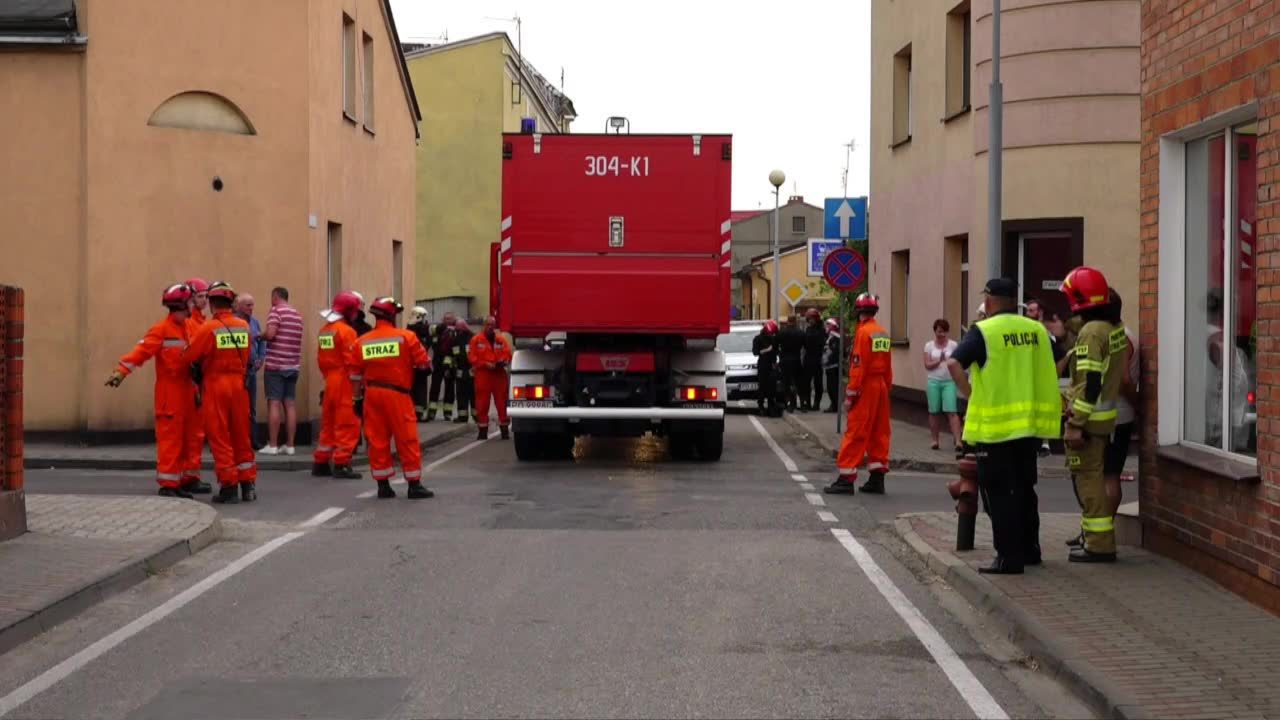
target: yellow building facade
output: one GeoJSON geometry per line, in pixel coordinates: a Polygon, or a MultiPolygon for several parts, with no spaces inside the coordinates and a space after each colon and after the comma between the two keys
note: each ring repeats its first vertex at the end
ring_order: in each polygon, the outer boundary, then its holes
{"type": "Polygon", "coordinates": [[[498,240],[501,208],[501,134],[520,131],[522,118],[534,118],[537,133],[566,133],[575,115],[571,102],[522,60],[506,33],[491,34],[435,46],[406,46],[406,57],[415,89],[423,99],[422,141],[417,154],[417,251],[416,284],[411,297],[437,320],[447,309],[472,318],[482,317],[489,312],[490,244],[498,240]]]}
{"type": "Polygon", "coordinates": [[[784,290],[794,282],[803,287],[806,292],[793,306],[787,298],[780,298],[771,289],[774,276],[774,262],[771,254],[757,256],[743,275],[741,305],[754,309],[753,317],[764,319],[780,317],[774,309],[780,309],[783,316],[801,313],[810,308],[824,309],[834,298],[822,278],[809,276],[806,264],[807,243],[781,248],[779,255],[779,286],[784,290]]]}

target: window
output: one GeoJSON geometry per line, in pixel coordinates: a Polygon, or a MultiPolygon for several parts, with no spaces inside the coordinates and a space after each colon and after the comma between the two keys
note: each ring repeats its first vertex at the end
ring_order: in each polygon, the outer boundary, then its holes
{"type": "Polygon", "coordinates": [[[912,52],[911,45],[908,45],[895,55],[893,66],[894,75],[893,120],[892,145],[897,146],[910,140],[912,131],[912,52]]]}
{"type": "Polygon", "coordinates": [[[891,269],[892,273],[890,336],[895,341],[908,341],[910,328],[909,315],[910,281],[910,250],[903,250],[892,253],[891,269]]]}
{"type": "Polygon", "coordinates": [[[792,217],[792,233],[806,233],[806,217],[799,215],[792,217]]]}
{"type": "Polygon", "coordinates": [[[403,303],[408,301],[404,300],[403,292],[403,275],[404,271],[403,254],[403,243],[398,240],[392,240],[392,296],[403,303]]]}
{"type": "Polygon", "coordinates": [[[343,111],[345,116],[354,122],[356,114],[356,103],[355,96],[357,84],[356,63],[356,30],[354,21],[344,13],[343,18],[343,33],[342,38],[343,48],[343,111]]]}
{"type": "Polygon", "coordinates": [[[945,237],[943,259],[944,268],[943,291],[943,316],[957,329],[964,327],[973,320],[968,313],[968,235],[945,237]]]}
{"type": "Polygon", "coordinates": [[[522,87],[519,81],[511,81],[511,105],[519,105],[522,101],[522,87]]]}
{"type": "Polygon", "coordinates": [[[332,298],[342,287],[342,226],[337,223],[329,222],[327,226],[327,252],[326,256],[327,278],[327,297],[332,298]]]}
{"type": "Polygon", "coordinates": [[[375,108],[374,77],[374,51],[373,38],[364,33],[362,43],[363,54],[364,100],[364,127],[372,132],[374,126],[375,108]]]}
{"type": "Polygon", "coordinates": [[[1185,293],[1182,305],[1181,441],[1233,453],[1256,456],[1256,317],[1255,237],[1257,214],[1257,123],[1253,122],[1185,144],[1185,174],[1183,288],[1185,293]]]}
{"type": "Polygon", "coordinates": [[[946,83],[945,114],[947,119],[962,114],[970,108],[971,54],[971,18],[969,1],[966,0],[948,13],[947,17],[946,52],[946,83]]]}

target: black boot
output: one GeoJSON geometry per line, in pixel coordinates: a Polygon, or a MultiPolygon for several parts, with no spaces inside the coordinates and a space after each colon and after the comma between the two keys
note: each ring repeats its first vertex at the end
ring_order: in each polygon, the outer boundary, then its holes
{"type": "Polygon", "coordinates": [[[848,477],[841,475],[833,482],[824,488],[824,493],[829,494],[847,494],[851,495],[856,493],[856,476],[850,476],[848,477]]]}
{"type": "Polygon", "coordinates": [[[884,478],[885,472],[871,472],[868,479],[860,489],[862,493],[877,494],[885,494],[885,489],[884,478]]]}
{"type": "Polygon", "coordinates": [[[1082,547],[1083,545],[1083,532],[1065,541],[1066,546],[1071,548],[1082,547]]]}
{"type": "Polygon", "coordinates": [[[314,462],[311,475],[315,477],[328,477],[333,475],[333,472],[329,463],[314,462]]]}
{"type": "Polygon", "coordinates": [[[337,479],[352,479],[357,480],[362,478],[362,474],[354,471],[350,464],[345,465],[335,465],[332,471],[332,476],[337,479]]]}
{"type": "Polygon", "coordinates": [[[447,423],[453,421],[453,413],[446,411],[443,415],[443,421],[447,423]]]}
{"type": "Polygon", "coordinates": [[[158,496],[187,499],[192,499],[194,496],[183,488],[161,487],[158,492],[158,496]]]}
{"type": "Polygon", "coordinates": [[[256,488],[256,484],[252,482],[241,482],[239,486],[240,490],[240,495],[242,502],[251,502],[256,501],[257,497],[256,488]]]}
{"type": "Polygon", "coordinates": [[[501,439],[506,440],[510,439],[510,429],[509,425],[501,425],[500,428],[500,435],[501,439]]]}
{"type": "Polygon", "coordinates": [[[435,495],[431,490],[422,485],[420,481],[408,482],[407,498],[412,499],[426,499],[431,498],[435,495]]]}
{"type": "Polygon", "coordinates": [[[1068,558],[1070,562],[1081,563],[1114,563],[1117,559],[1116,553],[1098,553],[1089,551],[1085,547],[1081,546],[1072,549],[1069,554],[1068,558]]]}
{"type": "Polygon", "coordinates": [[[488,439],[488,426],[481,426],[478,431],[477,440],[483,441],[488,439]]]}
{"type": "Polygon", "coordinates": [[[430,422],[435,420],[436,414],[436,410],[429,410],[426,415],[425,422],[430,422]]]}
{"type": "Polygon", "coordinates": [[[222,485],[218,494],[212,497],[211,502],[218,504],[237,504],[240,502],[239,491],[235,485],[222,485]]]}
{"type": "Polygon", "coordinates": [[[1038,544],[1027,548],[1024,552],[1024,564],[1031,566],[1038,566],[1042,565],[1042,555],[1041,548],[1038,544]]]}
{"type": "Polygon", "coordinates": [[[1015,566],[1003,557],[997,556],[989,566],[981,567],[977,569],[980,574],[996,574],[1000,575],[1023,574],[1024,571],[1022,566],[1015,566]]]}
{"type": "Polygon", "coordinates": [[[382,480],[377,482],[378,489],[377,493],[377,497],[381,499],[390,499],[396,497],[396,493],[392,488],[389,480],[382,480]]]}
{"type": "Polygon", "coordinates": [[[453,422],[456,424],[465,424],[469,421],[465,414],[461,414],[455,418],[453,422]]]}
{"type": "Polygon", "coordinates": [[[212,487],[209,483],[196,479],[191,479],[182,485],[182,490],[187,493],[194,494],[208,494],[212,493],[212,487]]]}

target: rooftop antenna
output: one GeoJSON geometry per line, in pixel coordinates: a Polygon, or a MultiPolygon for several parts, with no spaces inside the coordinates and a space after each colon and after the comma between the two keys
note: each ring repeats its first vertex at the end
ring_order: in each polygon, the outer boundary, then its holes
{"type": "Polygon", "coordinates": [[[517,29],[518,82],[522,101],[526,96],[526,91],[523,85],[523,77],[525,73],[524,61],[522,49],[522,19],[517,13],[510,18],[487,17],[484,19],[494,21],[514,23],[517,29]]]}
{"type": "Polygon", "coordinates": [[[565,80],[565,73],[564,68],[562,65],[560,76],[560,88],[562,92],[564,90],[565,80]]]}
{"type": "Polygon", "coordinates": [[[850,168],[851,156],[852,152],[856,147],[856,140],[851,139],[848,143],[844,144],[846,151],[846,161],[843,172],[842,177],[843,193],[842,197],[848,197],[848,179],[850,168]]]}

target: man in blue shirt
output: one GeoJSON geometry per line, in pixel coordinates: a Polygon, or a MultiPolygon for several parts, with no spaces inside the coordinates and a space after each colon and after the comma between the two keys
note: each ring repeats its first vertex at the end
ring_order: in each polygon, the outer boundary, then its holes
{"type": "Polygon", "coordinates": [[[267,342],[262,336],[262,329],[260,323],[253,315],[255,304],[254,297],[244,292],[237,297],[233,312],[250,325],[250,366],[246,381],[247,390],[249,394],[250,416],[250,442],[255,451],[262,447],[262,443],[257,441],[256,405],[257,395],[257,376],[264,364],[267,342]]]}

